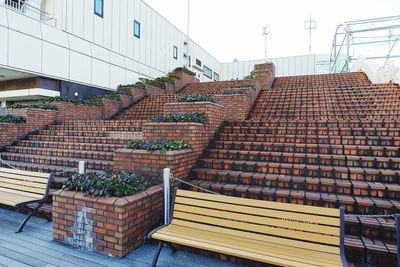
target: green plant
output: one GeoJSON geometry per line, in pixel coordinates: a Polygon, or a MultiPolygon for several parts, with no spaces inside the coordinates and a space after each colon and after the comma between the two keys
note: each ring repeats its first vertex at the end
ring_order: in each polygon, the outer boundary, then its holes
{"type": "Polygon", "coordinates": [[[227,90],[223,91],[224,96],[225,95],[240,94],[246,94],[246,90],[241,88],[242,89],[237,89],[227,90]]]}
{"type": "Polygon", "coordinates": [[[193,95],[189,94],[189,95],[184,96],[177,99],[176,102],[209,102],[216,103],[216,101],[214,97],[206,95],[193,95]]]}
{"type": "Polygon", "coordinates": [[[192,75],[190,76],[195,76],[196,74],[188,69],[184,67],[179,67],[174,70],[175,71],[182,71],[186,73],[187,74],[192,75]]]}
{"type": "Polygon", "coordinates": [[[200,113],[185,114],[175,113],[177,114],[173,114],[163,115],[157,118],[153,119],[153,122],[191,122],[200,123],[204,125],[205,125],[209,122],[207,120],[204,116],[204,114],[200,113]]]}
{"type": "Polygon", "coordinates": [[[78,99],[66,96],[55,96],[57,97],[52,97],[45,100],[44,103],[59,102],[72,103],[76,105],[98,106],[102,106],[102,103],[97,101],[87,100],[78,99]]]}
{"type": "Polygon", "coordinates": [[[56,108],[55,106],[43,103],[37,103],[39,104],[25,105],[18,104],[14,104],[9,108],[16,109],[25,109],[23,108],[34,109],[51,110],[57,110],[57,106],[56,108]]]}
{"type": "Polygon", "coordinates": [[[0,123],[6,123],[21,124],[25,124],[26,122],[26,118],[21,116],[11,115],[12,114],[8,114],[6,115],[0,115],[0,123]]]}
{"type": "Polygon", "coordinates": [[[65,180],[63,187],[68,189],[84,193],[86,195],[109,197],[121,197],[134,194],[144,190],[152,184],[147,181],[140,175],[132,173],[122,172],[116,172],[109,170],[104,172],[84,174],[85,175],[75,174],[65,180]]]}
{"type": "Polygon", "coordinates": [[[132,96],[132,94],[130,92],[121,90],[116,90],[118,91],[114,91],[110,92],[110,95],[123,95],[132,96]]]}
{"type": "Polygon", "coordinates": [[[106,99],[116,101],[120,101],[120,99],[117,95],[113,94],[109,94],[105,95],[94,95],[89,97],[88,99],[91,100],[102,99],[106,99]]]}
{"type": "Polygon", "coordinates": [[[156,80],[158,79],[154,80],[147,80],[146,84],[147,83],[149,85],[154,86],[159,88],[164,89],[164,82],[160,80],[156,80]]]}
{"type": "Polygon", "coordinates": [[[162,152],[169,151],[179,150],[184,149],[189,147],[189,145],[185,143],[181,140],[163,141],[152,140],[150,141],[144,141],[137,139],[136,140],[132,140],[128,146],[128,149],[141,149],[151,151],[156,151],[158,150],[162,152]]]}
{"type": "Polygon", "coordinates": [[[256,74],[255,70],[254,70],[250,72],[250,74],[244,77],[244,80],[255,80],[256,78],[256,74]]]}
{"type": "Polygon", "coordinates": [[[171,85],[174,85],[175,83],[175,78],[167,76],[162,77],[155,79],[162,82],[165,82],[171,85]]]}

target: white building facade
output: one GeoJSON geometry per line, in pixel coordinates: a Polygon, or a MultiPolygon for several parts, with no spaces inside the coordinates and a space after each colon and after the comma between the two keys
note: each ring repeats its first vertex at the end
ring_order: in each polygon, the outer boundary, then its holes
{"type": "MultiPolygon", "coordinates": [[[[191,70],[195,72],[200,81],[225,80],[242,78],[252,70],[254,64],[264,61],[221,63],[192,40],[187,44],[187,35],[179,30],[144,2],[139,0],[0,0],[0,81],[20,79],[31,77],[41,77],[61,81],[66,86],[81,85],[83,89],[92,88],[103,90],[115,90],[119,84],[133,84],[141,78],[153,78],[163,76],[177,67],[181,67],[188,63],[191,70]],[[187,46],[189,52],[186,56],[187,46]]],[[[278,74],[287,75],[313,74],[314,68],[312,56],[281,59],[282,65],[277,64],[278,74]]],[[[63,94],[59,90],[40,88],[26,92],[18,92],[18,97],[26,93],[29,97],[42,97],[63,94]]],[[[11,91],[0,91],[0,100],[14,97],[16,93],[11,91]]]]}

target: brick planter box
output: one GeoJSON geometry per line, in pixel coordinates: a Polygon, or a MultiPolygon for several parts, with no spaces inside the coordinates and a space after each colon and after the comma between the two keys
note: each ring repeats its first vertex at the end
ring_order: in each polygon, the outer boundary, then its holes
{"type": "Polygon", "coordinates": [[[103,107],[80,105],[75,105],[74,103],[58,102],[53,102],[49,104],[58,107],[57,118],[57,122],[62,122],[74,120],[100,120],[104,118],[103,111],[103,107]]]}
{"type": "Polygon", "coordinates": [[[145,87],[146,96],[153,95],[163,95],[165,94],[165,90],[161,88],[155,86],[149,85],[146,84],[145,87]]]}
{"type": "Polygon", "coordinates": [[[246,94],[232,94],[228,95],[215,95],[216,102],[222,105],[226,108],[226,120],[229,122],[240,121],[244,121],[247,117],[249,112],[250,112],[252,105],[252,101],[251,96],[250,96],[246,94]]]}
{"type": "Polygon", "coordinates": [[[174,92],[178,92],[187,85],[191,83],[196,83],[200,81],[196,78],[196,76],[191,75],[181,70],[177,70],[179,71],[173,71],[169,73],[169,76],[172,77],[176,78],[174,88],[174,92]]]}
{"type": "Polygon", "coordinates": [[[195,153],[190,149],[185,149],[181,150],[164,152],[156,151],[137,150],[125,149],[118,149],[114,155],[114,169],[137,173],[142,175],[148,179],[150,179],[153,184],[158,184],[162,183],[162,174],[164,168],[170,168],[176,177],[187,177],[190,172],[190,168],[187,167],[192,165],[196,162],[195,153]]]}
{"type": "Polygon", "coordinates": [[[77,247],[91,251],[96,251],[103,252],[109,255],[119,257],[124,257],[142,244],[147,233],[156,227],[162,219],[163,211],[163,190],[161,186],[154,186],[144,191],[131,196],[119,198],[87,197],[82,194],[73,191],[61,190],[56,192],[53,197],[53,238],[58,241],[77,247]]]}
{"type": "Polygon", "coordinates": [[[126,108],[130,106],[133,102],[133,97],[128,95],[118,94],[118,96],[121,102],[122,106],[122,108],[126,108]]]}
{"type": "Polygon", "coordinates": [[[144,89],[136,87],[122,87],[117,90],[126,91],[132,94],[131,98],[132,96],[132,102],[136,102],[144,97],[145,97],[146,93],[144,89]]]}
{"type": "Polygon", "coordinates": [[[101,98],[103,99],[99,99],[95,100],[98,101],[102,103],[103,107],[103,117],[104,119],[108,119],[115,115],[122,110],[122,103],[121,101],[117,101],[101,98]]]}
{"type": "Polygon", "coordinates": [[[3,111],[2,111],[1,115],[9,114],[14,115],[21,116],[26,118],[26,124],[0,123],[0,146],[4,146],[9,144],[22,138],[27,134],[31,132],[39,130],[50,124],[55,123],[57,115],[57,110],[26,109],[8,109],[3,111]]]}

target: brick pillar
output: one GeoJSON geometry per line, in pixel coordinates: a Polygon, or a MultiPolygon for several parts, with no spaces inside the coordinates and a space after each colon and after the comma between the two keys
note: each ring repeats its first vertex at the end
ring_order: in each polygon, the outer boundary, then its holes
{"type": "Polygon", "coordinates": [[[275,67],[273,63],[267,63],[265,64],[256,64],[254,67],[255,72],[256,76],[256,80],[258,81],[261,86],[261,89],[268,89],[272,87],[273,82],[275,78],[275,67]]]}

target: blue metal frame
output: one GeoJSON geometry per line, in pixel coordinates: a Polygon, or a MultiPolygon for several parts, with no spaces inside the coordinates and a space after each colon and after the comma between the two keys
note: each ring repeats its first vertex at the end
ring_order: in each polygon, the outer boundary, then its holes
{"type": "Polygon", "coordinates": [[[102,18],[104,17],[104,0],[100,0],[101,2],[101,13],[99,13],[96,9],[97,5],[97,1],[99,0],[94,0],[94,13],[98,16],[102,18]]]}

